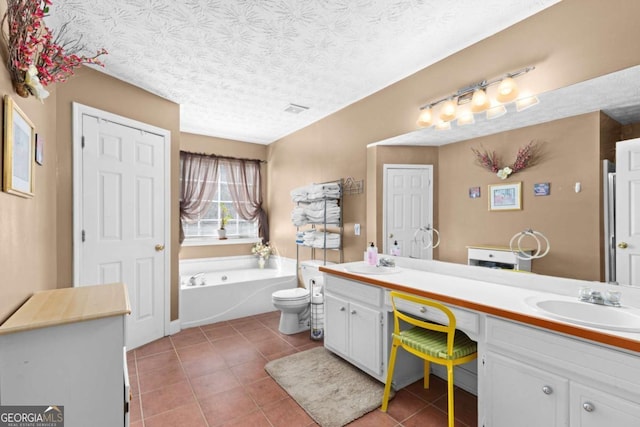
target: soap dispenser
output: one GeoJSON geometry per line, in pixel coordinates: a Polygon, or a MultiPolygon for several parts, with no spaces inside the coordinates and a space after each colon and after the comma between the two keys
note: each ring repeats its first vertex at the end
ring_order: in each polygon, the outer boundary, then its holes
{"type": "Polygon", "coordinates": [[[400,250],[400,246],[398,244],[397,240],[395,240],[393,245],[391,249],[391,253],[389,253],[393,256],[400,256],[401,252],[400,250]]]}
{"type": "Polygon", "coordinates": [[[367,250],[367,262],[369,265],[376,266],[378,262],[378,252],[377,248],[373,242],[370,242],[370,245],[367,250]]]}

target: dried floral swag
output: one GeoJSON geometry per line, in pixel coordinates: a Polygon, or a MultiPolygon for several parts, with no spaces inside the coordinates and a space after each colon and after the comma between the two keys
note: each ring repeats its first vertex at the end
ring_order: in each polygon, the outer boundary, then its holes
{"type": "Polygon", "coordinates": [[[7,0],[7,10],[2,19],[3,36],[5,60],[15,89],[17,94],[23,97],[34,96],[41,101],[50,94],[44,87],[52,83],[57,83],[66,81],[68,77],[74,74],[74,69],[84,64],[93,64],[104,66],[97,58],[108,53],[105,49],[98,50],[94,56],[90,57],[79,54],[86,50],[79,40],[68,40],[67,35],[67,27],[65,23],[54,38],[53,31],[44,24],[44,19],[52,2],[48,0],[7,0]],[[3,31],[6,25],[7,32],[3,31]]]}
{"type": "Polygon", "coordinates": [[[484,148],[478,149],[472,147],[471,149],[476,158],[476,163],[480,166],[496,174],[499,178],[504,180],[511,175],[535,164],[540,160],[540,151],[542,143],[538,141],[532,141],[519,149],[514,162],[511,165],[500,167],[501,161],[494,151],[488,151],[484,148]]]}

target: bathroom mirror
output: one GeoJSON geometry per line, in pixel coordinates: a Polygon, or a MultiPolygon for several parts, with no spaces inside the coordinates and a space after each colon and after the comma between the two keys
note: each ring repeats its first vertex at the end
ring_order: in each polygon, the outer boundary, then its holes
{"type": "Polygon", "coordinates": [[[433,253],[434,259],[466,264],[466,245],[507,245],[512,235],[530,227],[541,231],[550,239],[553,248],[547,257],[533,261],[533,271],[542,274],[590,280],[604,280],[604,250],[602,202],[602,159],[615,160],[615,141],[640,136],[632,125],[640,122],[640,86],[640,65],[624,70],[539,95],[540,104],[522,112],[509,111],[506,116],[490,121],[476,114],[476,124],[462,127],[454,125],[450,131],[438,131],[432,128],[418,130],[368,145],[368,166],[376,169],[367,173],[367,192],[378,200],[375,210],[368,209],[368,215],[375,213],[378,242],[384,242],[383,229],[383,165],[410,163],[434,164],[435,178],[434,195],[434,224],[440,231],[442,243],[433,253]],[[513,161],[518,149],[532,140],[543,141],[542,159],[539,164],[511,176],[504,181],[476,164],[471,147],[495,150],[505,165],[513,161]],[[523,182],[523,210],[515,212],[490,212],[487,206],[487,189],[490,184],[507,184],[523,182]],[[549,196],[534,196],[533,186],[538,183],[550,183],[549,196]],[[468,190],[473,187],[480,187],[480,198],[470,198],[468,190]],[[580,182],[580,192],[575,190],[580,182]]]}

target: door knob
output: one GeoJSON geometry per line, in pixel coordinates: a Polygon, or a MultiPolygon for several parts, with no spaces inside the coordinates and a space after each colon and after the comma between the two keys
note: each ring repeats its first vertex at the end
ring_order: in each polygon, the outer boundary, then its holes
{"type": "Polygon", "coordinates": [[[625,242],[620,242],[617,246],[619,247],[617,248],[624,249],[628,248],[628,244],[625,242]]]}
{"type": "Polygon", "coordinates": [[[163,251],[165,247],[163,244],[158,244],[156,245],[155,246],[155,250],[158,252],[163,251]]]}
{"type": "Polygon", "coordinates": [[[393,238],[394,237],[393,233],[390,233],[389,236],[389,238],[393,238]]]}

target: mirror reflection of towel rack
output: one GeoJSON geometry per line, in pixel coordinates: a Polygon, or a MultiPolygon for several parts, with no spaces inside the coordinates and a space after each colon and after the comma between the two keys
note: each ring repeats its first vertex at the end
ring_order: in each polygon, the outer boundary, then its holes
{"type": "Polygon", "coordinates": [[[427,226],[423,226],[418,228],[414,234],[412,241],[418,244],[422,244],[422,249],[436,248],[440,243],[440,236],[438,231],[434,228],[429,225],[427,226]]]}
{"type": "Polygon", "coordinates": [[[529,228],[519,233],[516,233],[511,239],[509,245],[511,251],[519,258],[525,260],[539,259],[547,255],[550,249],[550,244],[548,239],[540,232],[529,228]],[[535,245],[532,249],[530,254],[527,254],[528,249],[523,249],[522,244],[527,238],[533,239],[535,241],[535,245]]]}

